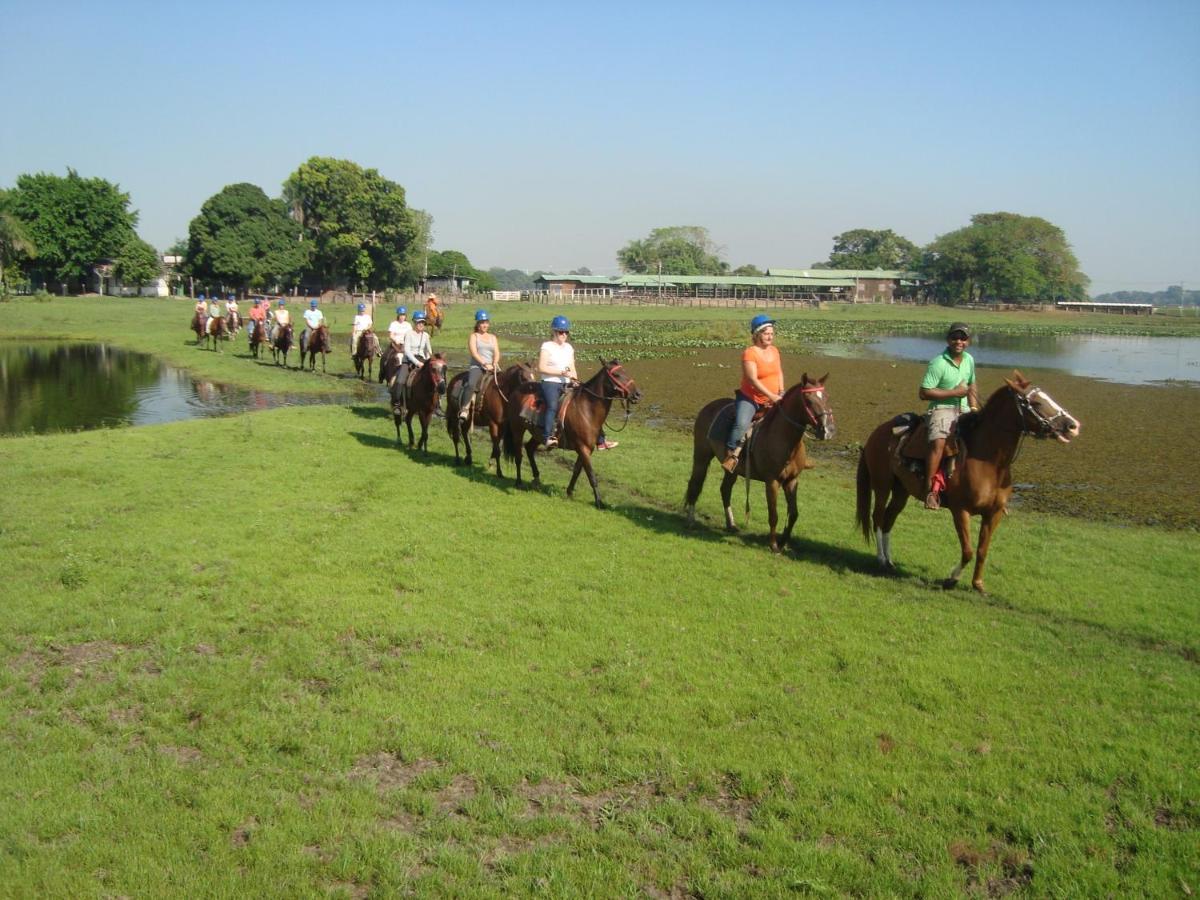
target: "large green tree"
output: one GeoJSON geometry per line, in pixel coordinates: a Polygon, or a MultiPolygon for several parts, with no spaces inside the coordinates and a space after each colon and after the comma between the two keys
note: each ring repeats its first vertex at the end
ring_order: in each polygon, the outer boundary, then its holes
{"type": "Polygon", "coordinates": [[[41,277],[55,284],[64,282],[76,290],[84,287],[93,266],[102,259],[114,259],[136,227],[137,214],[129,209],[130,197],[114,184],[99,178],[82,178],[72,168],[65,177],[45,173],[20,175],[13,193],[13,211],[24,223],[29,237],[38,251],[31,267],[41,277]]]}
{"type": "Polygon", "coordinates": [[[446,250],[444,251],[430,251],[428,261],[428,274],[432,276],[452,277],[457,276],[471,279],[476,290],[484,291],[498,289],[498,283],[490,273],[476,269],[470,262],[466,255],[456,250],[446,250]]]}
{"type": "Polygon", "coordinates": [[[11,191],[0,190],[0,295],[6,291],[9,280],[19,275],[19,264],[28,260],[35,255],[36,249],[25,223],[17,214],[15,208],[15,199],[11,191]]]}
{"type": "Polygon", "coordinates": [[[1010,302],[1045,302],[1064,299],[1084,299],[1089,280],[1079,269],[1078,262],[1062,230],[1045,219],[1004,212],[976,214],[969,226],[938,238],[926,248],[920,269],[931,282],[933,294],[942,301],[951,303],[990,300],[1010,302]]]}
{"type": "Polygon", "coordinates": [[[248,183],[228,185],[204,203],[199,214],[191,221],[185,257],[185,270],[205,283],[248,289],[295,283],[307,265],[312,245],[301,240],[301,227],[288,216],[287,208],[282,200],[270,200],[260,187],[248,183]]]}
{"type": "Polygon", "coordinates": [[[305,239],[312,243],[311,272],[322,286],[359,285],[375,289],[399,286],[415,280],[419,255],[413,249],[422,243],[422,224],[406,204],[404,187],[381,176],[376,169],[365,169],[350,161],[314,156],[298,168],[284,183],[284,197],[295,220],[302,226],[305,239]]]}
{"type": "Polygon", "coordinates": [[[140,289],[142,285],[152,281],[160,276],[162,269],[157,249],[131,231],[115,257],[115,275],[123,284],[140,289]]]}
{"type": "Polygon", "coordinates": [[[833,248],[828,260],[814,263],[813,268],[912,270],[918,266],[921,260],[921,250],[917,245],[889,229],[877,230],[859,228],[840,233],[833,238],[833,248]]]}
{"type": "Polygon", "coordinates": [[[673,226],[653,229],[649,236],[640,240],[632,240],[617,252],[617,259],[624,272],[688,275],[717,275],[727,273],[730,266],[720,258],[720,249],[711,241],[707,229],[699,226],[673,226]]]}

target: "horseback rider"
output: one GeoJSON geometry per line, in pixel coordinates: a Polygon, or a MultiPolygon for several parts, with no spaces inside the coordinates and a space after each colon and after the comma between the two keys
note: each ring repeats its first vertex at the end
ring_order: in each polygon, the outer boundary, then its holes
{"type": "Polygon", "coordinates": [[[435,323],[440,320],[441,316],[439,302],[436,293],[431,293],[426,300],[425,311],[427,318],[435,323]]]}
{"type": "Polygon", "coordinates": [[[274,313],[274,325],[271,332],[271,339],[273,342],[279,329],[290,325],[290,312],[286,307],[286,301],[281,298],[277,303],[277,307],[274,313]]]}
{"type": "Polygon", "coordinates": [[[236,326],[240,324],[239,307],[235,293],[227,296],[225,313],[227,317],[232,316],[234,320],[232,324],[236,326]]]}
{"type": "Polygon", "coordinates": [[[199,321],[200,334],[207,334],[208,305],[205,294],[202,293],[198,295],[197,301],[194,307],[194,312],[199,321]]]}
{"type": "Polygon", "coordinates": [[[390,344],[396,354],[403,354],[404,337],[413,330],[413,326],[407,319],[407,306],[397,306],[396,311],[396,319],[388,325],[388,332],[390,344]]]}
{"type": "Polygon", "coordinates": [[[208,315],[208,319],[206,323],[206,333],[212,333],[215,321],[221,318],[220,302],[218,296],[214,295],[209,299],[208,315]]]}
{"type": "Polygon", "coordinates": [[[920,399],[929,401],[926,417],[928,449],[926,463],[925,494],[925,508],[935,510],[941,508],[939,492],[934,485],[944,453],[946,442],[956,421],[963,412],[979,409],[974,358],[965,351],[970,341],[970,328],[966,323],[958,322],[951,325],[947,333],[947,348],[929,363],[919,390],[920,399]]]}
{"type": "Polygon", "coordinates": [[[359,340],[362,334],[373,328],[373,320],[371,314],[367,312],[367,306],[363,303],[357,304],[357,313],[353,319],[350,349],[352,357],[356,355],[359,344],[359,340]]]}
{"type": "Polygon", "coordinates": [[[475,312],[475,327],[468,340],[468,349],[471,359],[467,377],[463,387],[459,416],[462,421],[467,422],[470,416],[470,407],[479,389],[480,384],[486,374],[496,372],[499,366],[501,355],[496,336],[490,333],[490,318],[486,310],[480,309],[475,312]]]}
{"type": "Polygon", "coordinates": [[[752,342],[743,352],[741,359],[742,379],[735,396],[735,411],[733,424],[726,442],[726,456],[721,465],[728,472],[733,473],[738,465],[742,441],[756,412],[761,408],[779,402],[782,398],[785,383],[779,351],[774,344],[776,321],[763,313],[753,317],[750,323],[752,342]]]}
{"type": "Polygon", "coordinates": [[[265,326],[266,314],[266,309],[261,303],[259,299],[255,298],[252,303],[251,309],[249,313],[250,324],[249,329],[249,336],[253,337],[257,329],[265,326]]]}
{"type": "Polygon", "coordinates": [[[432,355],[431,343],[426,330],[427,316],[422,310],[413,315],[412,329],[403,338],[402,360],[393,383],[393,398],[397,406],[405,409],[407,402],[408,382],[411,374],[421,367],[432,355]]]}
{"type": "Polygon", "coordinates": [[[537,368],[540,378],[540,387],[545,408],[542,423],[543,442],[539,449],[547,450],[557,447],[558,441],[556,433],[558,408],[562,394],[571,383],[577,381],[578,375],[575,366],[575,355],[573,346],[569,342],[571,324],[565,316],[557,315],[551,321],[551,338],[540,346],[537,368]]]}
{"type": "Polygon", "coordinates": [[[318,308],[319,304],[317,298],[312,298],[309,302],[309,308],[302,314],[305,321],[305,327],[302,332],[300,340],[300,346],[303,353],[307,345],[307,341],[311,334],[317,330],[324,323],[325,319],[323,312],[318,308]]]}

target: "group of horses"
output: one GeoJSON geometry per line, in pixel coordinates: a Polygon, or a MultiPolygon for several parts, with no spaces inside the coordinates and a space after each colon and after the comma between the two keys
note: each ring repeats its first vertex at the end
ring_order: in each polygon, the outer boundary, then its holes
{"type": "MultiPolygon", "coordinates": [[[[1066,443],[1079,434],[1081,424],[1046,393],[1015,371],[978,411],[962,415],[947,454],[955,459],[942,492],[942,505],[949,509],[960,543],[960,560],[941,586],[951,588],[974,557],[973,588],[984,593],[983,575],[989,546],[1013,492],[1011,469],[1024,437],[1049,438],[1066,443]],[[982,517],[977,549],[971,549],[970,518],[982,517]]],[[[401,443],[401,423],[408,425],[408,445],[426,451],[428,425],[441,394],[447,395],[446,425],[455,448],[455,464],[472,464],[471,427],[487,427],[497,476],[502,477],[501,456],[515,462],[517,486],[522,485],[522,460],[527,458],[535,486],[539,484],[538,451],[544,437],[536,423],[537,376],[531,365],[523,362],[486,375],[463,420],[459,414],[465,371],[446,382],[446,361],[438,353],[414,374],[405,408],[393,406],[397,443],[401,443]],[[411,418],[418,417],[422,436],[415,443],[411,418]]],[[[798,517],[797,492],[799,476],[809,467],[804,436],[829,441],[837,431],[824,377],[813,379],[806,373],[756,419],[733,471],[724,471],[720,489],[727,530],[736,530],[731,496],[738,477],[765,483],[770,549],[776,553],[786,546],[798,517]],[[787,505],[787,522],[779,532],[777,502],[782,487],[787,505]]],[[[856,477],[856,520],[868,543],[874,538],[879,566],[889,574],[896,571],[891,548],[891,529],[910,498],[924,499],[924,473],[912,464],[913,449],[925,447],[924,419],[910,414],[883,422],[871,433],[860,453],[856,477]]],[[[602,362],[600,369],[566,396],[559,417],[559,448],[577,454],[566,493],[572,497],[580,473],[586,473],[597,507],[603,507],[591,459],[614,400],[623,403],[627,411],[642,398],[640,389],[616,359],[602,362]]],[[[686,519],[694,523],[695,507],[713,460],[726,457],[725,440],[733,414],[734,400],[722,397],[704,405],[694,421],[692,469],[685,496],[686,519]]],[[[381,378],[394,370],[384,361],[381,378]]]]}
{"type": "MultiPolygon", "coordinates": [[[[251,318],[248,329],[248,343],[252,357],[257,360],[265,347],[270,350],[275,364],[287,368],[289,354],[296,345],[294,326],[290,323],[273,325],[268,339],[268,327],[251,318]]],[[[236,312],[203,321],[198,313],[193,316],[191,329],[196,335],[196,344],[221,352],[221,340],[231,340],[240,330],[241,320],[236,312]]],[[[302,334],[299,342],[300,368],[315,372],[316,362],[319,354],[323,374],[327,369],[327,357],[332,351],[332,341],[328,325],[324,323],[302,334]]],[[[373,361],[380,356],[379,342],[371,329],[361,334],[352,356],[357,375],[364,380],[370,379],[373,369],[373,361]]]]}
{"type": "MultiPolygon", "coordinates": [[[[460,406],[467,371],[446,380],[447,359],[439,352],[411,373],[407,386],[397,382],[401,358],[392,346],[383,354],[372,330],[361,335],[352,358],[359,378],[371,379],[374,359],[380,358],[379,379],[390,387],[397,445],[406,427],[409,447],[427,452],[429,424],[445,395],[447,429],[455,448],[455,464],[472,464],[472,427],[487,427],[497,476],[502,478],[501,457],[514,462],[516,485],[522,486],[522,462],[527,459],[535,488],[541,483],[537,458],[542,441],[536,371],[525,361],[485,375],[463,419],[460,406]],[[420,424],[420,440],[414,440],[413,418],[420,424]]],[[[978,411],[961,416],[947,453],[953,460],[942,494],[942,505],[950,510],[960,545],[960,560],[942,584],[952,588],[974,558],[973,587],[983,593],[983,574],[989,547],[1014,489],[1010,471],[1024,437],[1053,438],[1065,444],[1079,434],[1080,423],[1048,395],[1015,371],[978,411]],[[977,548],[971,549],[970,518],[981,517],[977,548]]],[[[818,440],[830,440],[837,430],[824,378],[812,379],[807,374],[755,420],[735,469],[724,473],[720,490],[727,530],[736,530],[731,495],[738,477],[765,483],[770,547],[776,553],[786,546],[798,517],[797,490],[799,477],[809,466],[804,441],[809,432],[818,440]],[[782,532],[778,531],[778,493],[783,488],[788,516],[782,532]]],[[[866,540],[875,543],[878,563],[886,572],[896,572],[891,547],[891,529],[910,498],[924,498],[925,477],[919,466],[925,444],[924,421],[914,416],[899,416],[876,427],[861,450],[856,475],[856,520],[866,540]]],[[[598,372],[566,393],[558,414],[559,448],[577,454],[566,493],[572,497],[580,474],[586,474],[597,507],[604,507],[591,461],[614,400],[624,405],[627,415],[642,396],[639,387],[616,359],[601,362],[598,372]]],[[[686,516],[691,523],[712,461],[725,458],[725,439],[733,414],[733,399],[713,399],[700,410],[693,427],[693,464],[685,495],[686,516]]],[[[301,352],[301,366],[313,370],[319,353],[323,372],[331,344],[327,324],[310,331],[301,352]]],[[[286,366],[294,335],[291,324],[275,327],[270,346],[276,362],[286,366]]],[[[196,317],[192,323],[198,339],[217,343],[238,325],[218,317],[209,332],[196,317]]],[[[250,347],[255,359],[266,340],[263,328],[252,328],[250,347]]]]}

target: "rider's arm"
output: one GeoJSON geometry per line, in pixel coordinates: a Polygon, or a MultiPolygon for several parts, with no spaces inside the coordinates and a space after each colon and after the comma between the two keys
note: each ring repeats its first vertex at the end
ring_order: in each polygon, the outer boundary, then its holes
{"type": "Polygon", "coordinates": [[[493,339],[493,346],[494,350],[492,368],[499,372],[501,356],[498,340],[493,339]]]}
{"type": "Polygon", "coordinates": [[[960,382],[957,387],[950,389],[929,388],[921,387],[919,391],[919,397],[923,400],[934,400],[953,399],[965,397],[969,398],[974,392],[974,386],[967,386],[964,382],[960,382]]]}
{"type": "Polygon", "coordinates": [[[543,346],[539,353],[538,364],[538,372],[544,376],[561,376],[564,374],[561,367],[557,369],[553,368],[553,364],[550,358],[550,353],[543,344],[543,346]]]}
{"type": "Polygon", "coordinates": [[[968,386],[967,396],[969,408],[972,410],[978,410],[980,405],[978,398],[976,383],[973,380],[968,386]]]}

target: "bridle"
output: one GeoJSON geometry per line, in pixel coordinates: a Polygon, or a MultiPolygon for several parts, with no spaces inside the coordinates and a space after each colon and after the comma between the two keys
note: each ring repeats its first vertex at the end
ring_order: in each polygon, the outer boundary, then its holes
{"type": "MultiPolygon", "coordinates": [[[[778,415],[802,433],[805,431],[806,427],[811,426],[814,430],[821,429],[828,433],[833,422],[833,414],[831,410],[827,409],[818,416],[813,411],[811,402],[805,397],[803,408],[808,422],[801,422],[794,419],[784,409],[782,400],[774,407],[778,415]]],[[[802,394],[821,394],[824,390],[824,385],[818,383],[791,389],[798,390],[802,394]]]]}
{"type": "Polygon", "coordinates": [[[1032,435],[1039,440],[1060,433],[1063,429],[1056,424],[1065,419],[1072,420],[1071,416],[1055,401],[1046,392],[1035,386],[1031,386],[1025,393],[1014,390],[1015,401],[1021,416],[1021,433],[1032,435]],[[1050,416],[1046,415],[1033,403],[1034,398],[1053,408],[1054,414],[1050,416]],[[1035,428],[1026,427],[1026,416],[1032,417],[1036,424],[1035,428]]]}
{"type": "Polygon", "coordinates": [[[623,383],[617,379],[615,373],[623,371],[623,367],[618,363],[603,364],[602,374],[607,377],[616,393],[615,398],[603,393],[598,393],[585,384],[581,385],[581,390],[586,393],[601,400],[620,399],[624,408],[624,415],[622,427],[607,429],[613,432],[618,433],[626,428],[632,414],[633,392],[636,386],[632,379],[628,379],[623,383]]]}

